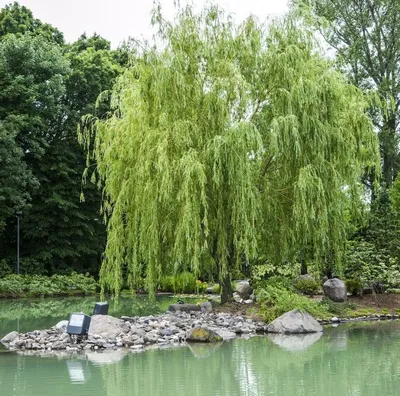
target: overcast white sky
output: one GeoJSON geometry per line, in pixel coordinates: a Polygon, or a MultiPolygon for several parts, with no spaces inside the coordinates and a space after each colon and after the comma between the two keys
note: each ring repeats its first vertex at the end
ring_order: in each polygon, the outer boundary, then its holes
{"type": "MultiPolygon", "coordinates": [[[[154,0],[18,0],[19,3],[24,5],[31,9],[35,17],[53,25],[63,32],[67,42],[74,41],[84,32],[90,35],[95,32],[112,42],[112,47],[117,47],[119,43],[130,36],[138,38],[142,37],[150,39],[152,35],[150,27],[150,13],[154,0]]],[[[265,21],[268,16],[276,16],[284,13],[287,9],[287,0],[214,0],[214,3],[220,4],[227,10],[235,14],[238,22],[252,14],[256,15],[261,21],[265,21]]],[[[160,0],[167,18],[171,18],[174,13],[174,0],[160,0]]],[[[11,2],[14,0],[0,0],[0,9],[11,2]]],[[[193,2],[197,5],[205,4],[205,0],[197,0],[193,2]]],[[[181,0],[181,4],[185,4],[187,0],[181,0]]]]}

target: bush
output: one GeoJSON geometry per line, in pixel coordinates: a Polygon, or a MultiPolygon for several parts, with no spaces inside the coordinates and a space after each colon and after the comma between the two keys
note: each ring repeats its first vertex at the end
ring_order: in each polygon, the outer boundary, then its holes
{"type": "Polygon", "coordinates": [[[9,275],[0,280],[0,296],[5,297],[30,297],[65,296],[91,294],[95,293],[98,287],[97,283],[91,276],[73,273],[70,275],[54,275],[50,277],[35,275],[9,275]]]}
{"type": "Polygon", "coordinates": [[[219,284],[215,284],[213,287],[213,294],[215,294],[219,295],[220,293],[220,291],[221,289],[219,284]]]}
{"type": "MultiPolygon", "coordinates": [[[[189,272],[185,271],[185,272],[178,274],[175,276],[170,275],[162,277],[160,283],[160,287],[162,291],[186,294],[192,293],[196,293],[197,289],[197,281],[195,275],[189,272]]],[[[204,286],[199,286],[200,290],[204,286]]],[[[205,289],[207,286],[205,283],[205,289]]]]}
{"type": "Polygon", "coordinates": [[[257,289],[257,298],[261,305],[260,312],[261,315],[266,322],[270,322],[284,313],[294,309],[298,309],[306,311],[314,317],[322,318],[329,316],[329,314],[325,306],[311,299],[293,292],[284,288],[270,285],[268,285],[264,288],[257,289]]]}
{"type": "Polygon", "coordinates": [[[311,296],[315,294],[319,291],[320,287],[320,285],[314,279],[310,278],[299,277],[296,281],[295,280],[294,286],[296,290],[303,294],[309,295],[311,296]]]}
{"type": "Polygon", "coordinates": [[[345,281],[346,289],[351,295],[356,296],[357,296],[361,294],[364,286],[362,281],[360,279],[356,279],[352,278],[354,279],[348,279],[345,281]]]}

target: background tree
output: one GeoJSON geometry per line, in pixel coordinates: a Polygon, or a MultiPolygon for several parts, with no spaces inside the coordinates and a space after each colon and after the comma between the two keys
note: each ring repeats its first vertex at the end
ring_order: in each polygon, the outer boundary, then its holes
{"type": "MultiPolygon", "coordinates": [[[[398,61],[400,55],[400,43],[398,39],[400,32],[400,22],[398,16],[400,12],[400,3],[396,0],[293,0],[295,7],[303,8],[307,15],[311,16],[310,21],[317,26],[322,35],[329,45],[334,48],[338,57],[338,63],[350,78],[353,83],[365,91],[375,91],[380,97],[380,106],[373,106],[370,111],[374,125],[378,133],[382,160],[382,180],[387,187],[391,187],[400,168],[399,154],[400,84],[399,85],[400,65],[398,61]]],[[[374,189],[370,179],[366,178],[365,182],[368,187],[374,189]]]]}
{"type": "Polygon", "coordinates": [[[85,188],[85,202],[80,202],[82,187],[82,174],[85,167],[86,156],[77,139],[77,126],[83,114],[92,113],[103,117],[109,108],[105,102],[101,109],[95,110],[95,103],[98,95],[112,86],[120,68],[115,51],[111,51],[109,42],[97,35],[90,37],[83,36],[74,44],[64,45],[61,33],[56,29],[34,18],[31,11],[15,3],[4,8],[0,13],[1,34],[0,39],[0,121],[1,137],[7,145],[8,156],[3,158],[7,165],[0,172],[9,172],[18,166],[19,170],[9,174],[1,183],[2,200],[8,204],[0,214],[0,223],[6,222],[6,226],[1,236],[0,255],[11,263],[15,260],[15,211],[22,209],[24,213],[21,230],[21,272],[48,274],[75,271],[97,274],[99,269],[100,256],[104,249],[105,229],[99,212],[100,192],[89,182],[85,188]]]}
{"type": "Polygon", "coordinates": [[[167,23],[157,8],[153,16],[163,40],[163,49],[145,48],[137,65],[124,73],[113,92],[114,115],[106,120],[97,120],[93,129],[87,129],[84,139],[87,149],[91,149],[104,190],[103,208],[108,219],[108,236],[105,259],[101,272],[103,287],[109,287],[118,293],[126,264],[131,286],[144,271],[148,287],[153,293],[159,274],[188,268],[200,275],[206,262],[214,268],[222,287],[222,302],[229,300],[232,271],[257,253],[260,238],[272,260],[280,262],[294,254],[306,244],[312,244],[316,258],[332,253],[339,256],[339,248],[345,239],[344,205],[351,199],[358,200],[358,181],[363,167],[377,165],[379,156],[375,136],[365,110],[366,104],[360,91],[347,83],[316,51],[310,32],[291,19],[272,26],[266,37],[263,27],[251,18],[238,28],[219,8],[211,7],[198,16],[189,7],[179,11],[175,25],[167,23]],[[91,136],[95,131],[95,141],[91,147],[91,136]]]}
{"type": "Polygon", "coordinates": [[[56,44],[63,45],[64,41],[63,35],[59,30],[48,24],[42,22],[38,19],[34,18],[32,12],[26,6],[21,6],[16,2],[5,6],[0,12],[0,39],[8,34],[23,35],[27,34],[40,35],[48,41],[56,44]]]}

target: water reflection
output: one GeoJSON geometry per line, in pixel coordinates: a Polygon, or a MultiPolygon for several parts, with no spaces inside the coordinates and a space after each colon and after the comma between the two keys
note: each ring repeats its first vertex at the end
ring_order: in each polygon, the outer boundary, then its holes
{"type": "Polygon", "coordinates": [[[354,396],[397,395],[400,388],[400,366],[397,361],[400,351],[400,322],[347,326],[325,329],[324,334],[317,340],[305,337],[288,340],[284,338],[255,337],[248,340],[239,339],[216,345],[192,345],[175,349],[151,350],[141,353],[133,353],[129,351],[122,355],[118,352],[102,353],[63,354],[59,353],[51,358],[47,356],[26,356],[10,353],[0,355],[0,374],[1,394],[8,396],[71,396],[112,396],[129,395],[174,396],[178,395],[209,396],[291,395],[296,396],[354,396]]]}
{"type": "Polygon", "coordinates": [[[126,356],[129,351],[126,349],[122,349],[123,350],[100,351],[102,352],[91,351],[85,352],[85,354],[88,360],[93,363],[97,365],[101,365],[114,364],[119,362],[126,356]]]}
{"type": "Polygon", "coordinates": [[[70,379],[72,383],[84,383],[87,381],[88,377],[85,373],[84,367],[82,361],[81,361],[71,360],[73,361],[68,361],[66,362],[70,379]]]}
{"type": "Polygon", "coordinates": [[[211,343],[207,344],[197,343],[189,343],[188,346],[190,350],[196,358],[200,358],[202,359],[207,358],[217,351],[221,346],[224,343],[220,342],[217,342],[219,343],[211,343]]]}
{"type": "Polygon", "coordinates": [[[288,351],[299,351],[304,350],[308,348],[319,340],[322,336],[322,331],[317,333],[299,334],[268,334],[267,337],[275,344],[288,351]]]}

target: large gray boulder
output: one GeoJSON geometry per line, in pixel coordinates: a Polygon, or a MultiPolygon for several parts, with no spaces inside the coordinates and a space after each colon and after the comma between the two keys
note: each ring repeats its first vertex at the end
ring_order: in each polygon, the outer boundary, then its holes
{"type": "Polygon", "coordinates": [[[114,339],[119,335],[127,333],[129,330],[129,326],[127,326],[123,320],[107,315],[93,315],[92,318],[88,333],[92,335],[96,335],[100,336],[105,339],[114,339]]]}
{"type": "Polygon", "coordinates": [[[19,333],[17,331],[13,331],[9,333],[0,340],[0,342],[4,344],[8,344],[12,342],[18,337],[19,333]]]}
{"type": "Polygon", "coordinates": [[[288,312],[282,315],[276,319],[267,326],[266,331],[272,333],[296,334],[303,333],[307,333],[322,332],[323,330],[322,326],[308,313],[296,309],[288,312]]]}
{"type": "Polygon", "coordinates": [[[342,302],[346,301],[347,297],[346,287],[344,282],[337,278],[332,278],[334,279],[328,279],[323,285],[324,295],[330,299],[335,302],[342,302]]]}
{"type": "Polygon", "coordinates": [[[237,281],[235,285],[235,290],[243,300],[246,300],[250,298],[250,296],[253,292],[253,288],[252,288],[247,280],[242,280],[244,281],[237,281]]]}

